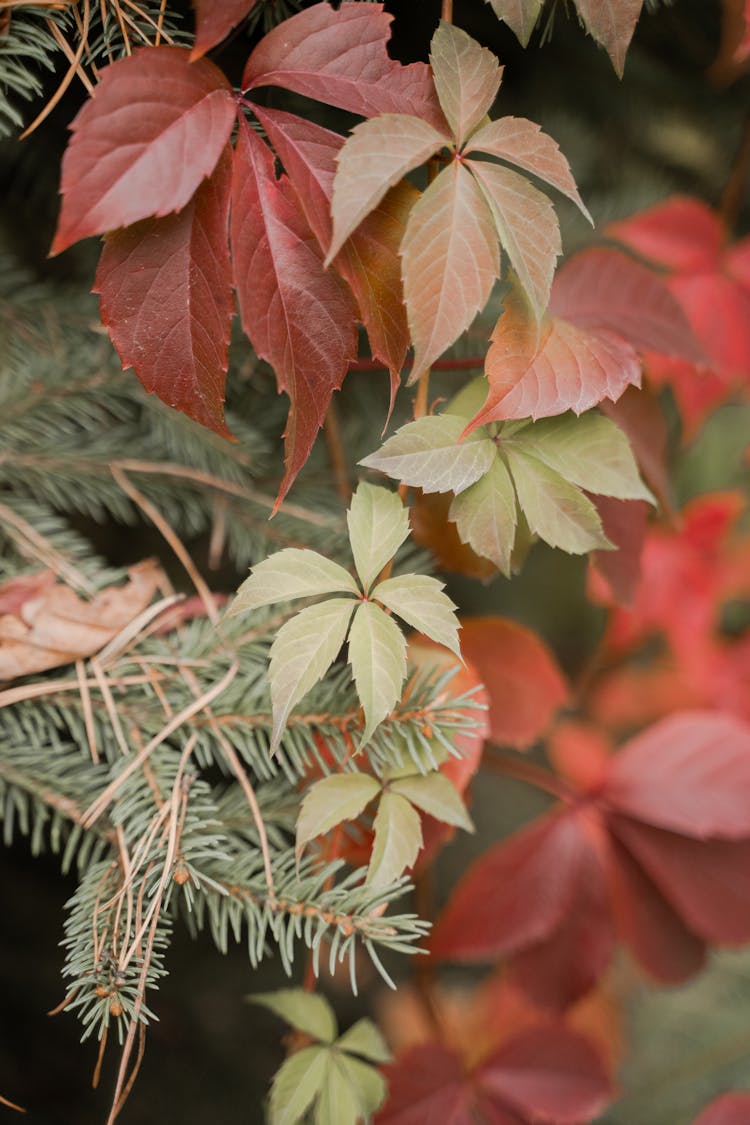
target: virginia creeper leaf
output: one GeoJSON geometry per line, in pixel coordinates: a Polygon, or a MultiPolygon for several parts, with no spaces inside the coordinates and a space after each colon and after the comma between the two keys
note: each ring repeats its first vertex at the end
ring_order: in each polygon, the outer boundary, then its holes
{"type": "Polygon", "coordinates": [[[272,751],[277,747],[289,716],[295,705],[327,671],[344,643],[352,613],[357,603],[353,599],[335,598],[303,609],[280,628],[271,646],[269,669],[269,679],[273,712],[272,751]]]}
{"type": "Polygon", "coordinates": [[[430,54],[434,81],[441,107],[459,148],[485,116],[494,102],[502,80],[502,70],[492,52],[482,47],[464,31],[442,19],[432,39],[430,54]]]}
{"type": "Polygon", "coordinates": [[[497,237],[489,210],[475,181],[460,161],[455,160],[442,170],[412,209],[402,245],[404,291],[409,325],[415,351],[410,381],[415,382],[425,369],[446,350],[469,325],[488,299],[492,285],[499,273],[497,237]]]}
{"type": "Polygon", "coordinates": [[[432,415],[415,420],[402,427],[377,451],[359,462],[363,466],[380,470],[407,485],[420,487],[430,492],[462,492],[486,473],[497,455],[496,446],[484,431],[471,433],[464,441],[459,441],[465,428],[463,420],[459,417],[446,415],[432,415]]]}
{"type": "Polygon", "coordinates": [[[580,196],[567,160],[560,150],[556,142],[535,123],[527,119],[510,116],[504,116],[486,124],[473,134],[467,147],[467,153],[481,151],[522,168],[554,187],[576,204],[583,214],[593,225],[593,221],[580,196]]]}
{"type": "Polygon", "coordinates": [[[351,546],[358,575],[366,593],[377,576],[394,555],[409,534],[409,520],[407,511],[398,495],[384,488],[361,482],[354,495],[347,516],[347,521],[351,546]]]}
{"type": "Polygon", "coordinates": [[[575,0],[578,12],[588,32],[608,53],[618,76],[622,77],[626,54],[643,6],[643,0],[575,0]]]}
{"type": "Polygon", "coordinates": [[[252,10],[259,0],[193,0],[196,16],[196,31],[195,40],[190,57],[191,61],[196,60],[227,37],[230,31],[244,19],[252,10]]]}
{"type": "Polygon", "coordinates": [[[443,591],[444,583],[430,576],[424,575],[408,574],[387,579],[374,587],[370,596],[378,601],[415,629],[448,648],[460,657],[460,647],[458,637],[458,621],[455,615],[456,606],[443,591]]]}
{"type": "Polygon", "coordinates": [[[589,412],[578,418],[572,415],[564,415],[539,421],[533,427],[526,427],[515,441],[511,436],[503,447],[519,444],[529,453],[570,482],[591,492],[626,500],[642,499],[653,502],[653,497],[641,480],[629,443],[624,433],[611,420],[596,412],[589,412]]]}
{"type": "Polygon", "coordinates": [[[702,1112],[692,1125],[743,1125],[750,1117],[750,1093],[744,1092],[736,1092],[724,1094],[710,1103],[702,1112]]]}
{"type": "Polygon", "coordinates": [[[632,606],[641,577],[641,556],[646,536],[649,505],[642,501],[622,501],[599,495],[591,497],[599,515],[604,533],[617,550],[593,552],[589,559],[593,569],[590,573],[593,599],[606,604],[616,604],[626,607],[632,606]]]}
{"type": "Polygon", "coordinates": [[[628,218],[608,225],[605,229],[606,236],[623,242],[644,258],[678,273],[710,273],[716,271],[726,239],[724,226],[715,212],[703,201],[691,197],[673,196],[628,218]]]}
{"type": "Polygon", "coordinates": [[[517,504],[513,484],[505,463],[496,456],[485,474],[474,485],[453,499],[449,511],[449,518],[455,522],[461,540],[472,547],[477,554],[490,559],[506,577],[510,577],[512,553],[515,539],[517,516],[517,504]]]}
{"type": "Polygon", "coordinates": [[[315,1125],[326,1125],[328,1121],[338,1120],[343,1125],[355,1125],[362,1112],[357,1096],[351,1084],[340,1068],[335,1053],[330,1052],[324,1080],[321,1086],[320,1097],[316,1105],[315,1125]]]}
{"type": "Polygon", "coordinates": [[[340,565],[309,549],[285,548],[254,566],[250,575],[241,585],[227,615],[232,616],[268,605],[300,598],[332,593],[348,593],[359,594],[357,584],[351,575],[340,565]]]}
{"type": "Polygon", "coordinates": [[[286,1059],[275,1075],[270,1098],[270,1117],[272,1125],[296,1125],[304,1115],[319,1094],[325,1080],[330,1055],[326,1047],[310,1046],[301,1049],[286,1059]]]}
{"type": "Polygon", "coordinates": [[[332,392],[340,387],[356,351],[354,308],[349,290],[339,278],[323,268],[322,253],[286,180],[275,179],[273,156],[269,148],[243,121],[240,126],[234,166],[231,238],[235,277],[243,326],[259,356],[273,365],[280,388],[289,394],[290,408],[285,435],[285,473],[276,504],[281,501],[308,455],[325,415],[332,392]]]}
{"type": "Polygon", "coordinates": [[[296,843],[298,852],[309,841],[328,832],[331,828],[345,820],[355,820],[369,803],[380,793],[381,787],[372,776],[362,773],[343,773],[324,778],[313,785],[307,790],[301,806],[297,824],[296,843]]]}
{"type": "Polygon", "coordinates": [[[211,177],[202,183],[191,200],[177,214],[142,221],[107,236],[97,271],[94,290],[100,294],[101,316],[125,369],[132,367],[146,390],[222,436],[231,436],[224,420],[223,408],[233,305],[228,242],[229,209],[231,182],[231,153],[227,147],[211,177]]]}
{"type": "Polygon", "coordinates": [[[469,381],[446,405],[443,410],[444,415],[455,415],[469,420],[478,412],[486,397],[487,391],[487,381],[482,375],[469,381]]]}
{"type": "Polygon", "coordinates": [[[389,1097],[378,1118],[378,1125],[423,1125],[431,1121],[444,1121],[453,1125],[470,1125],[474,1114],[474,1097],[461,1060],[456,1051],[441,1044],[430,1043],[412,1047],[399,1056],[385,1071],[389,1089],[389,1097]]]}
{"type": "Polygon", "coordinates": [[[574,554],[583,554],[591,550],[611,547],[601,528],[601,522],[594,506],[578,489],[548,467],[539,459],[526,453],[519,443],[507,447],[506,454],[518,497],[518,501],[532,531],[549,544],[574,554]]]}
{"type": "Polygon", "coordinates": [[[414,863],[423,843],[420,817],[407,799],[394,792],[385,791],[379,805],[374,824],[374,844],[366,881],[372,887],[384,887],[389,885],[414,863]]]}
{"type": "Polygon", "coordinates": [[[536,317],[540,319],[547,306],[557,259],[562,251],[559,223],[552,203],[525,178],[509,169],[486,162],[472,160],[466,162],[479,184],[487,200],[500,241],[515,271],[529,298],[536,317]]]}
{"type": "Polygon", "coordinates": [[[438,771],[424,776],[413,775],[390,782],[389,790],[406,798],[409,802],[443,823],[462,828],[469,832],[474,832],[474,826],[455,787],[445,775],[438,771]]]}
{"type": "MultiPolygon", "coordinates": [[[[363,1119],[369,1120],[384,1101],[387,1093],[387,1085],[377,1069],[349,1055],[337,1052],[334,1056],[334,1064],[341,1076],[341,1082],[347,1084],[353,1092],[356,1104],[355,1115],[352,1119],[352,1125],[363,1119]]],[[[340,1097],[334,1096],[331,1100],[332,1113],[320,1117],[321,1125],[326,1125],[334,1120],[343,1122],[343,1118],[339,1116],[341,1101],[340,1097]]]]}
{"type": "Polygon", "coordinates": [[[427,122],[405,114],[384,114],[355,127],[338,154],[332,201],[333,235],[326,262],[330,262],[367,215],[383,198],[388,190],[399,182],[408,172],[422,164],[431,156],[449,143],[448,139],[427,122]]]}
{"type": "Polygon", "coordinates": [[[72,136],[62,162],[61,191],[63,202],[51,253],[56,255],[80,239],[181,210],[187,204],[203,180],[213,172],[230,137],[235,115],[235,106],[228,80],[211,62],[202,59],[191,65],[186,48],[162,46],[145,48],[100,70],[100,82],[71,125],[72,136]]]}
{"type": "Polygon", "coordinates": [[[532,32],[537,22],[544,0],[485,0],[490,3],[499,19],[503,20],[511,29],[524,47],[528,44],[532,32]]]}
{"type": "Polygon", "coordinates": [[[412,538],[417,545],[430,551],[439,569],[485,580],[495,576],[497,566],[487,557],[480,556],[473,548],[460,538],[456,523],[448,517],[454,498],[449,494],[427,493],[417,490],[410,512],[412,538]]]}
{"type": "Polygon", "coordinates": [[[308,992],[300,988],[288,988],[266,993],[255,994],[248,998],[253,1002],[267,1008],[279,1016],[296,1029],[325,1043],[332,1043],[337,1035],[337,1026],[334,1014],[328,1001],[320,994],[308,992]]]}
{"type": "Polygon", "coordinates": [[[551,651],[535,633],[519,623],[500,617],[465,617],[462,622],[462,648],[465,657],[477,670],[489,694],[490,737],[496,743],[524,749],[545,734],[557,712],[569,702],[568,685],[551,651]]]}
{"type": "Polygon", "coordinates": [[[392,1056],[384,1038],[378,1028],[368,1018],[361,1018],[337,1039],[336,1046],[341,1050],[351,1054],[359,1055],[375,1063],[384,1063],[389,1061],[392,1056]]]}
{"type": "Polygon", "coordinates": [[[370,602],[363,602],[357,607],[349,638],[349,656],[358,696],[364,710],[366,723],[361,742],[366,743],[379,723],[388,716],[398,701],[406,671],[406,643],[401,630],[381,608],[370,602]]]}
{"type": "Polygon", "coordinates": [[[387,47],[392,16],[384,12],[382,4],[345,2],[336,10],[326,3],[319,3],[285,20],[264,37],[249,57],[241,82],[244,90],[262,86],[279,86],[366,117],[392,112],[412,114],[429,122],[439,129],[446,127],[429,70],[424,62],[403,66],[389,57],[387,47]]]}

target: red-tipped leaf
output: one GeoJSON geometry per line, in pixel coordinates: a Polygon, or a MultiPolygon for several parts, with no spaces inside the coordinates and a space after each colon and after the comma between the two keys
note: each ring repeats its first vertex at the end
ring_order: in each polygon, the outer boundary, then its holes
{"type": "Polygon", "coordinates": [[[259,0],[192,0],[195,9],[196,29],[195,40],[191,53],[191,61],[199,58],[227,37],[231,30],[245,19],[256,5],[259,0]]]}

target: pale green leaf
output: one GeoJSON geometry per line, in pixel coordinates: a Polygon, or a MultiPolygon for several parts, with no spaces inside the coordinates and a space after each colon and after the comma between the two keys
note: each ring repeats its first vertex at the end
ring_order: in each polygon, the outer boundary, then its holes
{"type": "Polygon", "coordinates": [[[252,1002],[268,1008],[298,1030],[325,1043],[332,1043],[337,1034],[336,1019],[329,1003],[323,996],[300,989],[280,989],[273,992],[251,995],[248,999],[252,1002]]]}
{"type": "Polygon", "coordinates": [[[577,487],[569,483],[539,460],[523,451],[519,443],[507,448],[507,456],[519,503],[525,515],[531,530],[553,547],[558,547],[572,554],[582,554],[595,549],[605,549],[613,547],[602,530],[601,521],[593,504],[577,487]]]}
{"type": "Polygon", "coordinates": [[[502,69],[493,53],[481,46],[465,32],[451,24],[441,21],[432,39],[430,57],[435,85],[442,109],[460,148],[468,136],[484,117],[496,98],[502,76],[502,69]]]}
{"type": "Polygon", "coordinates": [[[334,1055],[336,1062],[352,1087],[360,1107],[360,1112],[363,1118],[369,1119],[380,1107],[385,1100],[387,1092],[387,1086],[385,1080],[376,1068],[348,1055],[341,1055],[334,1051],[334,1055]]]}
{"type": "Polygon", "coordinates": [[[481,151],[522,168],[554,187],[576,204],[586,219],[593,225],[593,220],[581,198],[567,160],[554,140],[534,122],[524,118],[505,116],[486,123],[471,137],[470,151],[481,151]]]}
{"type": "Polygon", "coordinates": [[[309,840],[325,833],[344,820],[352,820],[359,816],[366,806],[380,791],[380,786],[373,776],[362,773],[345,773],[331,776],[318,781],[308,789],[302,802],[297,825],[296,846],[299,851],[309,840]]]}
{"type": "Polygon", "coordinates": [[[366,593],[372,582],[391,559],[409,534],[409,521],[408,512],[397,494],[387,489],[362,482],[358,487],[353,497],[347,518],[351,547],[357,571],[366,593]]]}
{"type": "Polygon", "coordinates": [[[474,485],[452,501],[448,517],[454,521],[460,538],[478,554],[489,559],[509,578],[511,571],[511,560],[516,533],[517,511],[516,497],[510,476],[503,461],[497,456],[487,473],[474,485]]]}
{"type": "Polygon", "coordinates": [[[496,447],[485,431],[479,430],[460,441],[465,425],[463,419],[456,416],[436,415],[423,417],[404,425],[377,451],[360,462],[363,466],[379,470],[409,486],[419,487],[428,492],[463,491],[485,473],[496,455],[496,447]]]}
{"type": "Polygon", "coordinates": [[[615,423],[600,413],[593,411],[578,417],[568,414],[539,421],[523,429],[517,439],[523,448],[572,483],[590,492],[626,500],[642,499],[654,503],[653,495],[642,481],[627,437],[615,423]]]}
{"type": "Polygon", "coordinates": [[[315,1118],[315,1125],[355,1125],[363,1115],[360,1101],[356,1091],[340,1063],[340,1059],[335,1052],[331,1051],[320,1098],[317,1104],[315,1118]]]}
{"type": "Polygon", "coordinates": [[[391,1053],[379,1029],[368,1018],[362,1018],[341,1035],[334,1046],[340,1050],[359,1055],[376,1063],[386,1063],[392,1058],[391,1053]]]}
{"type": "Polygon", "coordinates": [[[461,828],[469,832],[474,832],[474,825],[456,788],[446,776],[438,771],[424,776],[414,774],[391,782],[389,787],[391,791],[400,794],[425,812],[444,823],[461,828]]]}
{"type": "Polygon", "coordinates": [[[459,622],[455,614],[456,606],[443,591],[443,583],[430,576],[410,574],[387,579],[373,589],[371,596],[414,628],[453,651],[457,656],[461,656],[458,635],[459,622]]]}
{"type": "Polygon", "coordinates": [[[381,799],[374,823],[374,842],[366,882],[373,887],[384,887],[389,885],[402,874],[404,870],[414,864],[423,842],[420,816],[407,799],[399,794],[386,791],[381,799]]]}
{"type": "Polygon", "coordinates": [[[491,4],[497,16],[509,26],[524,47],[528,44],[532,32],[537,22],[544,0],[485,0],[491,4]]]}
{"type": "Polygon", "coordinates": [[[562,247],[559,223],[552,202],[525,178],[512,170],[487,162],[472,160],[466,162],[477,180],[488,202],[501,243],[528,297],[537,320],[541,318],[547,307],[557,259],[562,251],[562,247]]]}
{"type": "Polygon", "coordinates": [[[312,550],[296,548],[285,548],[254,566],[250,575],[241,585],[227,615],[231,617],[267,605],[330,593],[359,592],[355,580],[343,567],[312,550]]]}
{"type": "Polygon", "coordinates": [[[303,609],[279,629],[270,650],[269,677],[273,715],[272,752],[277,747],[290,713],[296,704],[327,671],[343,645],[352,613],[357,603],[354,599],[334,598],[303,609]]]}
{"type": "Polygon", "coordinates": [[[367,742],[380,722],[390,714],[398,701],[406,674],[406,643],[402,632],[392,619],[378,606],[364,601],[357,609],[349,636],[349,659],[353,672],[357,693],[365,713],[366,725],[361,741],[367,742]]]}
{"type": "Polygon", "coordinates": [[[453,160],[436,178],[411,210],[401,249],[405,300],[410,331],[415,350],[410,382],[414,382],[468,327],[487,301],[500,267],[497,235],[489,209],[474,179],[460,161],[453,160]]]}
{"type": "Polygon", "coordinates": [[[488,394],[489,388],[487,380],[484,376],[479,376],[468,383],[450,400],[443,410],[443,415],[455,415],[467,421],[471,420],[480,410],[484,404],[488,394]]]}
{"type": "Polygon", "coordinates": [[[270,1096],[270,1125],[294,1125],[302,1119],[316,1097],[320,1094],[325,1082],[330,1060],[330,1052],[326,1047],[309,1046],[291,1055],[282,1065],[275,1075],[270,1096]]]}
{"type": "Polygon", "coordinates": [[[355,127],[337,157],[338,169],[334,180],[332,205],[333,237],[326,264],[330,263],[350,236],[364,219],[382,200],[389,189],[395,185],[410,171],[451,142],[425,121],[409,115],[383,114],[365,121],[355,127]]]}

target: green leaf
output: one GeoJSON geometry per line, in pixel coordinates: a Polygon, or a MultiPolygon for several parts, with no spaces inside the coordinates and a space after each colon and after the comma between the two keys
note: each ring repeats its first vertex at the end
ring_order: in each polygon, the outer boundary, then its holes
{"type": "Polygon", "coordinates": [[[391,1053],[379,1029],[368,1018],[362,1018],[341,1035],[335,1044],[338,1049],[353,1054],[359,1055],[376,1063],[386,1063],[392,1058],[391,1053]]]}
{"type": "Polygon", "coordinates": [[[512,553],[516,534],[517,506],[514,488],[506,466],[500,458],[496,457],[487,473],[474,485],[452,501],[448,517],[455,522],[461,540],[471,546],[476,553],[491,560],[506,577],[510,577],[512,553]]]}
{"type": "Polygon", "coordinates": [[[408,624],[440,644],[444,645],[461,658],[460,647],[458,637],[459,623],[454,611],[457,607],[443,591],[444,583],[430,576],[410,574],[387,579],[373,589],[371,596],[400,617],[408,624]]]}
{"type": "Polygon", "coordinates": [[[353,497],[347,518],[351,547],[357,571],[366,594],[372,582],[394,555],[409,534],[409,521],[408,512],[397,494],[387,489],[362,482],[358,487],[353,497]]]}
{"type": "Polygon", "coordinates": [[[248,999],[252,1002],[268,1008],[298,1030],[325,1043],[332,1043],[337,1035],[337,1026],[335,1016],[329,1003],[323,996],[300,989],[281,989],[277,991],[252,995],[248,999]]]}
{"type": "Polygon", "coordinates": [[[315,1119],[316,1125],[355,1125],[363,1115],[361,1105],[355,1089],[340,1063],[340,1059],[335,1052],[330,1052],[325,1078],[316,1110],[315,1119]]]}
{"type": "Polygon", "coordinates": [[[325,833],[344,820],[352,820],[359,816],[369,802],[380,793],[381,787],[372,776],[362,773],[344,773],[325,778],[315,783],[308,789],[302,802],[297,824],[296,845],[298,852],[310,840],[325,833]]]}
{"type": "Polygon", "coordinates": [[[282,1065],[275,1075],[270,1096],[270,1125],[294,1125],[299,1122],[324,1087],[331,1054],[327,1048],[318,1046],[311,1046],[302,1049],[289,1057],[282,1065]]]}
{"type": "MultiPolygon", "coordinates": [[[[443,415],[454,415],[466,420],[470,420],[477,414],[484,404],[489,390],[488,382],[484,376],[479,376],[466,384],[448,403],[444,408],[443,415]]],[[[485,428],[482,433],[487,437],[487,432],[485,428]]]]}
{"type": "Polygon", "coordinates": [[[512,170],[487,162],[469,160],[465,162],[477,180],[488,202],[501,243],[528,297],[537,320],[540,320],[547,307],[557,259],[562,251],[562,247],[559,223],[551,201],[525,178],[512,170]]]}
{"type": "Polygon", "coordinates": [[[408,172],[416,168],[450,142],[427,122],[409,115],[383,114],[363,122],[355,127],[337,157],[338,168],[334,182],[332,203],[333,237],[325,265],[330,264],[345,242],[370,212],[376,208],[391,187],[395,186],[408,172]]]}
{"type": "Polygon", "coordinates": [[[464,419],[454,416],[439,415],[420,418],[403,426],[377,451],[360,462],[362,466],[378,469],[405,484],[422,488],[427,492],[463,491],[483,475],[496,455],[496,447],[484,430],[475,431],[463,441],[459,440],[465,428],[464,419]]]}
{"type": "Polygon", "coordinates": [[[349,637],[349,660],[352,667],[357,693],[364,710],[366,722],[362,743],[367,742],[378,725],[392,711],[399,699],[406,672],[406,642],[400,629],[380,607],[370,602],[363,602],[357,609],[349,637]]]}
{"type": "Polygon", "coordinates": [[[271,751],[276,749],[290,713],[295,705],[326,672],[343,645],[352,613],[357,604],[353,599],[335,598],[305,608],[281,627],[272,644],[270,653],[269,676],[273,716],[271,751]]]}
{"type": "Polygon", "coordinates": [[[381,799],[374,823],[374,842],[366,882],[373,887],[384,887],[389,885],[414,863],[423,843],[420,816],[406,798],[394,792],[386,791],[381,799]]]}
{"type": "MultiPolygon", "coordinates": [[[[385,1100],[387,1092],[387,1086],[384,1078],[374,1067],[352,1057],[334,1052],[335,1060],[354,1091],[359,1104],[362,1117],[369,1119],[380,1107],[385,1100]]],[[[339,1122],[337,1117],[330,1120],[339,1122]]]]}
{"type": "Polygon", "coordinates": [[[626,435],[613,421],[593,410],[579,417],[569,414],[542,420],[525,428],[517,440],[529,452],[567,480],[590,492],[622,499],[641,499],[654,503],[653,495],[640,478],[638,468],[626,435]]]}
{"type": "Polygon", "coordinates": [[[393,781],[389,785],[390,791],[400,794],[414,805],[435,818],[447,824],[462,828],[469,832],[474,832],[474,825],[456,788],[446,776],[438,771],[424,776],[414,775],[393,781]]]}
{"type": "Polygon", "coordinates": [[[286,548],[257,564],[249,576],[242,584],[228,612],[229,617],[264,606],[300,598],[340,592],[359,593],[355,580],[343,567],[312,550],[295,548],[286,548]]]}
{"type": "Polygon", "coordinates": [[[604,534],[598,514],[593,504],[573,485],[569,483],[539,460],[523,451],[519,442],[518,447],[509,445],[507,456],[516,489],[519,504],[525,515],[531,530],[553,547],[558,547],[572,554],[583,554],[594,549],[605,549],[613,547],[604,534]]]}
{"type": "Polygon", "coordinates": [[[491,214],[475,180],[460,161],[453,160],[436,178],[411,210],[401,248],[404,295],[410,332],[414,347],[414,361],[409,381],[413,383],[466,330],[487,301],[500,269],[498,241],[491,214]]]}
{"type": "Polygon", "coordinates": [[[435,85],[442,109],[460,148],[468,136],[485,116],[495,100],[502,79],[502,70],[495,56],[463,31],[451,24],[441,21],[432,39],[430,57],[435,85]]]}
{"type": "Polygon", "coordinates": [[[485,0],[491,4],[497,16],[509,26],[524,47],[528,44],[529,39],[538,19],[544,0],[485,0]]]}

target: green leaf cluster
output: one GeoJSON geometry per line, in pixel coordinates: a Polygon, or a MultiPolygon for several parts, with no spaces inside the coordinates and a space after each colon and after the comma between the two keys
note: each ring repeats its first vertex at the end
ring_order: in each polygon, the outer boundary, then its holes
{"type": "Polygon", "coordinates": [[[494,563],[508,577],[514,568],[516,556],[531,534],[574,555],[613,547],[605,535],[597,509],[586,492],[626,500],[654,500],[641,478],[626,435],[610,420],[595,410],[578,417],[570,413],[534,422],[528,419],[495,423],[479,427],[463,438],[467,423],[487,392],[484,378],[473,381],[450,403],[443,415],[424,417],[402,427],[377,451],[359,463],[428,492],[454,492],[449,514],[463,542],[494,563]]]}
{"type": "Polygon", "coordinates": [[[332,1006],[322,997],[296,988],[248,997],[252,1001],[270,1009],[315,1043],[299,1049],[287,1059],[275,1075],[270,1098],[270,1125],[293,1125],[314,1109],[316,1125],[353,1125],[362,1118],[369,1119],[385,1100],[386,1083],[374,1065],[387,1062],[391,1056],[383,1037],[370,1019],[361,1019],[340,1036],[332,1006]]]}
{"type": "Polygon", "coordinates": [[[348,658],[366,721],[362,741],[367,742],[398,701],[406,674],[406,642],[401,630],[386,610],[396,614],[406,623],[460,655],[455,605],[443,592],[443,583],[431,577],[411,574],[389,578],[372,585],[409,534],[408,513],[399,497],[386,489],[363,483],[357,489],[347,516],[350,543],[359,582],[342,566],[309,549],[287,548],[257,564],[241,587],[230,609],[230,616],[301,598],[338,594],[305,608],[283,624],[276,635],[270,651],[269,678],[273,714],[272,751],[276,750],[292,709],[328,671],[348,637],[348,658]]]}

